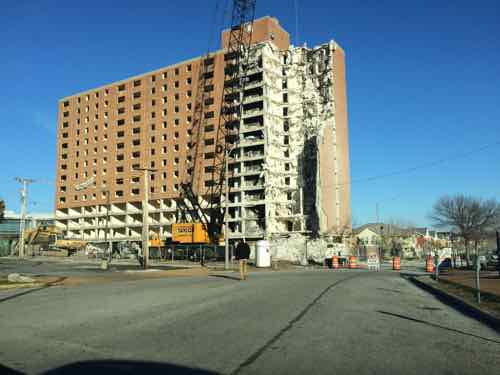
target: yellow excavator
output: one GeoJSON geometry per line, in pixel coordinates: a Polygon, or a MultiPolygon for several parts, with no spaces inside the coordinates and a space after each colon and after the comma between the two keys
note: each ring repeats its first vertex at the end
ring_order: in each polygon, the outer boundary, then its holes
{"type": "Polygon", "coordinates": [[[35,228],[31,228],[24,231],[24,240],[25,246],[33,247],[36,246],[40,249],[51,251],[67,251],[68,255],[85,249],[88,243],[88,241],[63,239],[58,238],[63,233],[54,225],[39,225],[35,228]]]}

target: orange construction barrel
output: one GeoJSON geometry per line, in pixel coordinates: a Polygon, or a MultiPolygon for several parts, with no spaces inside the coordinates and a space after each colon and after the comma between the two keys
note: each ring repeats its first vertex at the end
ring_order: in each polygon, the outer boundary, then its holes
{"type": "Polygon", "coordinates": [[[393,256],[393,270],[400,271],[401,265],[400,261],[400,257],[399,256],[395,256],[394,258],[393,256]]]}
{"type": "Polygon", "coordinates": [[[426,262],[426,272],[434,272],[434,265],[433,258],[432,256],[428,256],[426,262]]]}
{"type": "Polygon", "coordinates": [[[350,256],[349,259],[349,267],[350,269],[354,269],[357,268],[356,261],[356,256],[350,256]]]}
{"type": "Polygon", "coordinates": [[[337,269],[339,268],[339,265],[338,256],[333,256],[332,259],[332,268],[337,269]]]}

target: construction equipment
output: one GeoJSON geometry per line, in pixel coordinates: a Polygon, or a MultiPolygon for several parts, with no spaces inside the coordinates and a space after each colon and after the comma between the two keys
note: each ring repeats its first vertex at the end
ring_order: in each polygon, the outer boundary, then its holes
{"type": "Polygon", "coordinates": [[[164,246],[165,245],[164,241],[162,241],[158,234],[154,233],[154,234],[150,236],[149,243],[149,247],[153,247],[160,248],[164,246]]]}
{"type": "Polygon", "coordinates": [[[57,240],[57,236],[61,236],[61,231],[54,225],[39,225],[35,228],[25,229],[23,238],[26,245],[44,245],[48,246],[55,243],[57,240]]]}
{"type": "Polygon", "coordinates": [[[67,250],[70,255],[78,251],[84,251],[88,244],[88,241],[80,240],[58,239],[53,245],[49,246],[50,249],[55,250],[67,250]]]}
{"type": "Polygon", "coordinates": [[[60,239],[61,234],[61,230],[54,225],[39,225],[35,228],[25,229],[23,238],[25,246],[32,251],[36,248],[39,250],[56,251],[66,251],[68,255],[80,251],[85,250],[89,242],[82,240],[60,239]]]}
{"type": "Polygon", "coordinates": [[[211,242],[207,231],[202,223],[180,223],[178,224],[173,224],[172,229],[172,242],[178,242],[184,244],[205,244],[211,242]]]}
{"type": "MultiPolygon", "coordinates": [[[[192,154],[188,159],[189,163],[188,172],[185,179],[181,185],[181,196],[180,219],[184,221],[195,221],[187,224],[192,225],[192,234],[196,232],[194,225],[201,224],[208,235],[209,242],[216,243],[220,241],[225,212],[222,202],[225,177],[225,164],[228,150],[238,141],[241,116],[241,99],[245,84],[245,78],[248,65],[248,57],[251,44],[256,0],[233,0],[232,11],[232,20],[224,56],[225,63],[223,92],[221,100],[217,133],[212,150],[205,149],[205,155],[210,154],[213,159],[212,166],[204,167],[204,160],[199,160],[200,149],[207,146],[201,144],[204,138],[204,113],[203,109],[206,102],[206,93],[207,79],[211,79],[214,73],[209,70],[211,60],[208,54],[200,63],[200,72],[195,107],[195,114],[192,128],[190,133],[192,154]],[[205,172],[211,173],[211,177],[206,188],[199,185],[205,172]]],[[[174,224],[173,230],[182,230],[182,226],[174,224]]]]}

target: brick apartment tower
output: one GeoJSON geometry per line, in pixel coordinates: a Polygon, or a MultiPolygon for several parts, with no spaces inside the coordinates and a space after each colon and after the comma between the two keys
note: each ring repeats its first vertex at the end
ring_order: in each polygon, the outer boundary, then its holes
{"type": "MultiPolygon", "coordinates": [[[[274,17],[262,17],[253,23],[253,42],[242,107],[242,120],[239,126],[240,143],[231,155],[229,183],[230,189],[230,238],[245,237],[250,240],[278,238],[292,233],[305,235],[311,233],[326,237],[338,235],[351,228],[349,153],[344,51],[334,41],[312,48],[290,46],[288,34],[274,17]]],[[[109,236],[115,242],[127,240],[141,241],[143,185],[142,175],[132,170],[137,167],[151,167],[159,170],[151,177],[149,211],[151,234],[155,233],[167,240],[171,235],[171,224],[176,222],[181,182],[185,179],[191,144],[190,138],[201,57],[193,59],[64,98],[59,101],[55,216],[57,225],[63,230],[65,236],[97,243],[104,241],[107,200],[106,191],[110,194],[110,211],[109,236]]],[[[197,159],[201,164],[194,185],[198,194],[202,194],[210,182],[210,172],[224,79],[224,49],[211,54],[205,98],[202,147],[197,159]]],[[[222,47],[227,43],[228,31],[222,32],[222,47]]]]}

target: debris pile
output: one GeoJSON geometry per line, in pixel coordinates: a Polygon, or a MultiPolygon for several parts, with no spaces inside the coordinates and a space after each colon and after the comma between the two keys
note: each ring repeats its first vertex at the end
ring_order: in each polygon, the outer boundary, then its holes
{"type": "Polygon", "coordinates": [[[349,255],[349,249],[344,243],[332,243],[326,238],[309,239],[303,235],[298,233],[294,233],[286,237],[279,237],[275,236],[270,242],[270,247],[272,259],[276,259],[304,264],[311,262],[319,263],[323,263],[325,258],[330,258],[334,255],[346,256],[349,255]]]}
{"type": "Polygon", "coordinates": [[[7,278],[8,282],[13,283],[32,283],[36,281],[32,278],[27,276],[20,275],[19,273],[10,273],[7,278]]]}

